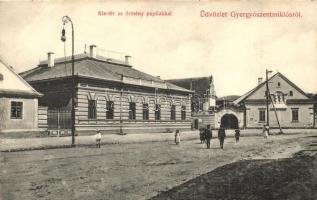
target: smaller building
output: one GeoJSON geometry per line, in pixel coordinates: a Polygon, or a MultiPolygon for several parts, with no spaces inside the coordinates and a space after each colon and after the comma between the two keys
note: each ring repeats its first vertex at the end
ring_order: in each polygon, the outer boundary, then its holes
{"type": "Polygon", "coordinates": [[[267,115],[269,115],[269,121],[270,127],[278,127],[279,122],[282,128],[311,128],[316,127],[316,124],[314,114],[314,100],[311,98],[302,90],[282,74],[279,72],[269,78],[268,83],[271,101],[269,103],[269,113],[267,113],[266,104],[266,82],[259,78],[259,82],[257,86],[234,101],[234,105],[240,109],[233,112],[239,123],[239,127],[250,128],[262,128],[267,122],[267,115]]]}
{"type": "Polygon", "coordinates": [[[12,67],[7,64],[0,59],[0,132],[25,131],[31,131],[38,130],[38,98],[42,95],[34,89],[21,77],[14,71],[12,67]]]}
{"type": "Polygon", "coordinates": [[[192,119],[193,127],[197,129],[201,127],[205,127],[207,125],[211,125],[211,127],[214,127],[214,112],[216,108],[216,95],[213,80],[213,75],[208,77],[196,77],[180,79],[171,79],[167,81],[181,87],[194,91],[194,93],[191,97],[191,105],[192,119]]]}

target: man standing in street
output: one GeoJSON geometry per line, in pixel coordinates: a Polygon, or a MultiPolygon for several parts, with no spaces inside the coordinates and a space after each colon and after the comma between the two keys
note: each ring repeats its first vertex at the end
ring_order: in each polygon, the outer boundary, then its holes
{"type": "Polygon", "coordinates": [[[209,124],[208,126],[207,124],[207,128],[205,130],[205,136],[207,147],[207,149],[210,149],[210,141],[212,137],[212,131],[209,124]]]}
{"type": "Polygon", "coordinates": [[[239,141],[240,133],[240,131],[239,128],[235,129],[235,135],[236,143],[240,142],[239,141]]]}
{"type": "Polygon", "coordinates": [[[223,146],[226,135],[225,134],[225,130],[222,125],[221,125],[218,131],[218,137],[220,144],[221,149],[223,149],[223,146]]]}

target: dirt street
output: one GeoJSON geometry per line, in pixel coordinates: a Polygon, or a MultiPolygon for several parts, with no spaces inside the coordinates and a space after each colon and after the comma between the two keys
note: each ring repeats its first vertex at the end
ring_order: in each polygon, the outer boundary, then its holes
{"type": "MultiPolygon", "coordinates": [[[[198,139],[182,142],[179,146],[171,142],[153,142],[133,144],[124,144],[104,145],[100,149],[93,147],[82,147],[74,148],[0,153],[0,200],[10,199],[84,199],[147,199],[155,197],[157,199],[179,199],[191,199],[184,196],[193,192],[187,189],[189,183],[202,187],[199,191],[205,191],[205,196],[197,196],[197,200],[206,198],[206,184],[228,183],[225,171],[211,182],[201,181],[200,177],[214,173],[223,166],[232,166],[229,174],[237,169],[241,169],[241,165],[233,165],[240,162],[246,167],[249,160],[261,160],[265,162],[269,159],[285,159],[302,150],[306,150],[310,154],[315,152],[317,140],[316,134],[299,134],[293,135],[272,136],[267,140],[261,137],[243,137],[237,145],[232,137],[225,141],[224,150],[220,149],[218,140],[213,139],[211,143],[211,149],[207,149],[198,139]]],[[[226,193],[228,199],[234,199],[229,189],[226,193]]],[[[316,172],[316,165],[311,165],[312,174],[316,172]]],[[[214,196],[208,194],[210,199],[218,199],[214,196]]],[[[243,170],[246,176],[248,171],[243,170]]]]}

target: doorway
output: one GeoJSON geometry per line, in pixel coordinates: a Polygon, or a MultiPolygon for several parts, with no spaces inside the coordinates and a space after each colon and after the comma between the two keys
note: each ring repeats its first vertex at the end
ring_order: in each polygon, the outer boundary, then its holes
{"type": "Polygon", "coordinates": [[[222,116],[221,121],[221,126],[226,129],[238,129],[239,127],[239,125],[238,120],[236,116],[232,114],[226,114],[222,116]]]}

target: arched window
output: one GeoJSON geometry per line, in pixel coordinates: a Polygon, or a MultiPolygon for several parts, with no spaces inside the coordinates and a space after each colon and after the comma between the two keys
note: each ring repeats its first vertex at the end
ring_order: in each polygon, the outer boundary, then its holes
{"type": "Polygon", "coordinates": [[[160,120],[161,118],[161,105],[160,104],[156,104],[155,107],[155,120],[160,120]]]}
{"type": "Polygon", "coordinates": [[[171,105],[171,120],[176,120],[176,105],[171,105]]]}
{"type": "Polygon", "coordinates": [[[277,99],[277,103],[283,103],[285,101],[284,96],[284,94],[282,92],[278,91],[276,93],[277,99]]]}
{"type": "Polygon", "coordinates": [[[293,91],[290,91],[289,94],[289,96],[293,96],[293,91]]]}
{"type": "Polygon", "coordinates": [[[97,106],[97,100],[88,100],[88,119],[96,119],[97,117],[97,108],[96,110],[97,106]]]}
{"type": "Polygon", "coordinates": [[[149,104],[147,103],[143,103],[143,120],[149,120],[149,104]]]}
{"type": "Polygon", "coordinates": [[[130,102],[129,105],[129,119],[131,120],[135,120],[136,118],[136,103],[134,102],[130,102]]]}
{"type": "Polygon", "coordinates": [[[106,106],[106,119],[114,119],[114,102],[112,101],[107,101],[106,106]]]}
{"type": "Polygon", "coordinates": [[[186,106],[182,106],[181,109],[181,120],[186,120],[186,106]]]}

